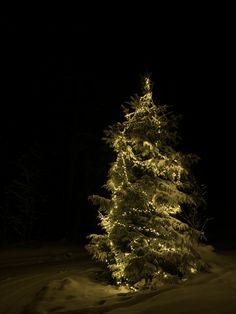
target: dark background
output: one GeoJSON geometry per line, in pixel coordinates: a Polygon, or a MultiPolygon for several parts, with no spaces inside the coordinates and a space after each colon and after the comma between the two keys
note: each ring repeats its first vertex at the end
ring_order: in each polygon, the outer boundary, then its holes
{"type": "MultiPolygon", "coordinates": [[[[83,242],[87,234],[97,231],[96,209],[88,201],[89,194],[104,193],[101,187],[106,181],[109,164],[114,157],[111,151],[102,141],[103,131],[109,125],[122,120],[121,104],[127,101],[135,93],[140,93],[140,76],[150,72],[154,83],[154,95],[161,103],[170,105],[175,113],[182,115],[179,130],[182,139],[181,146],[184,151],[197,154],[202,158],[194,170],[199,182],[207,186],[207,216],[212,219],[206,226],[206,234],[210,241],[232,246],[236,239],[234,197],[235,162],[234,157],[234,100],[233,53],[230,33],[223,30],[220,24],[213,20],[208,24],[198,20],[191,24],[187,23],[178,29],[178,24],[169,25],[169,20],[159,24],[154,21],[146,25],[140,21],[104,20],[82,22],[80,18],[70,17],[22,16],[7,14],[1,17],[1,77],[0,156],[1,194],[0,211],[12,206],[6,196],[9,185],[13,180],[20,180],[19,165],[16,161],[23,156],[31,156],[29,152],[32,146],[38,156],[33,163],[33,169],[38,173],[37,184],[40,198],[45,200],[37,205],[42,214],[34,223],[32,232],[28,240],[60,240],[66,238],[83,242]]],[[[9,229],[5,242],[10,243],[21,239],[17,233],[9,229]]]]}

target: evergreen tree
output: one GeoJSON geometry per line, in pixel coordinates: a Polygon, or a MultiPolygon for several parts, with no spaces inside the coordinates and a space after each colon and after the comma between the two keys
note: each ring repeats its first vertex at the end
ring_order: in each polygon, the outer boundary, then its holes
{"type": "Polygon", "coordinates": [[[93,234],[88,237],[90,241],[87,248],[94,258],[106,264],[106,268],[118,284],[125,284],[133,288],[154,287],[170,282],[177,282],[186,278],[197,271],[204,269],[205,265],[197,251],[197,246],[203,233],[195,228],[191,221],[191,217],[195,218],[198,208],[204,201],[196,181],[190,169],[194,156],[176,151],[177,137],[177,128],[175,116],[169,112],[167,106],[154,102],[152,94],[152,84],[149,77],[145,77],[143,87],[144,91],[142,97],[136,96],[132,97],[128,108],[123,107],[125,118],[123,123],[119,122],[105,131],[106,137],[104,138],[116,153],[116,160],[111,165],[105,187],[109,192],[110,198],[94,195],[89,197],[95,205],[99,206],[98,215],[103,234],[93,234]]]}
{"type": "Polygon", "coordinates": [[[45,218],[46,210],[47,197],[43,190],[42,182],[43,178],[42,173],[42,157],[38,143],[32,143],[30,147],[15,160],[12,163],[13,176],[9,183],[5,185],[4,191],[5,193],[5,201],[2,210],[2,215],[0,212],[0,227],[3,244],[9,241],[15,242],[22,241],[31,241],[37,230],[36,226],[36,222],[43,224],[43,218],[45,218]]]}

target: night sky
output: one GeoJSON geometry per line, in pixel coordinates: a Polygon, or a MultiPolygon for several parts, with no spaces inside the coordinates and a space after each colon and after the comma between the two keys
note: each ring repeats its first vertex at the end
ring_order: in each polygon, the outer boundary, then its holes
{"type": "MultiPolygon", "coordinates": [[[[114,158],[112,151],[102,142],[103,131],[109,125],[122,120],[121,104],[129,100],[132,95],[140,92],[140,76],[150,72],[154,84],[154,95],[161,103],[170,105],[174,112],[182,115],[179,132],[182,138],[181,146],[184,151],[197,154],[202,159],[194,169],[197,177],[201,183],[207,186],[207,216],[215,218],[206,225],[206,232],[210,240],[232,243],[236,240],[234,197],[234,170],[233,103],[232,91],[234,82],[230,75],[232,67],[230,41],[215,28],[193,27],[188,34],[173,27],[168,31],[166,25],[149,24],[149,30],[140,23],[107,21],[85,22],[75,18],[47,18],[37,17],[25,18],[8,15],[1,18],[1,78],[0,145],[1,197],[0,210],[6,207],[6,188],[13,181],[19,179],[19,170],[16,165],[16,160],[28,153],[33,146],[39,158],[33,163],[39,178],[37,183],[45,201],[42,205],[42,214],[33,227],[32,238],[36,240],[60,240],[66,237],[83,242],[86,235],[97,230],[96,210],[88,200],[88,195],[105,192],[101,187],[106,181],[109,164],[114,158]]],[[[9,239],[13,241],[17,236],[13,235],[9,239]]]]}

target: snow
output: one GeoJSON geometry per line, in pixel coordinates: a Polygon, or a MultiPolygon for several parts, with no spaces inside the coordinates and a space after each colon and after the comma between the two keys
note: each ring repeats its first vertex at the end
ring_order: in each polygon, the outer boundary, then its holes
{"type": "Polygon", "coordinates": [[[165,286],[157,290],[136,292],[130,292],[127,288],[113,286],[98,280],[96,275],[100,270],[100,266],[93,262],[84,249],[75,245],[61,244],[48,244],[37,247],[0,250],[0,314],[8,314],[29,313],[33,314],[60,313],[66,314],[87,313],[131,314],[136,313],[184,314],[203,313],[225,314],[236,313],[236,251],[217,252],[209,245],[200,247],[199,252],[208,263],[210,267],[208,272],[195,275],[190,279],[178,285],[165,286]]]}

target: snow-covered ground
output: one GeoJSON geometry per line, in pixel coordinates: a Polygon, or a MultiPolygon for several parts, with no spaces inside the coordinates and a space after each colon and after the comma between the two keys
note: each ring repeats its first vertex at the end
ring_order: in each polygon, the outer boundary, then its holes
{"type": "Polygon", "coordinates": [[[71,245],[61,244],[48,244],[46,245],[32,246],[31,248],[5,249],[0,249],[0,314],[7,314],[32,313],[30,314],[62,313],[66,314],[87,313],[99,314],[103,313],[116,314],[152,313],[163,314],[190,314],[194,313],[209,314],[223,314],[236,313],[236,251],[215,252],[211,246],[201,247],[201,254],[211,267],[209,272],[196,275],[191,279],[176,286],[164,287],[155,291],[131,292],[124,288],[118,288],[97,280],[95,275],[100,269],[98,265],[93,262],[83,248],[71,245]]]}

